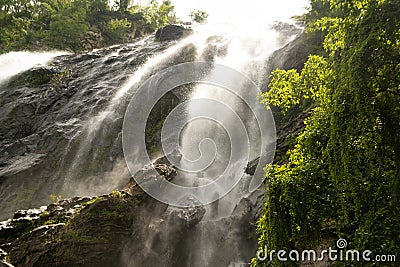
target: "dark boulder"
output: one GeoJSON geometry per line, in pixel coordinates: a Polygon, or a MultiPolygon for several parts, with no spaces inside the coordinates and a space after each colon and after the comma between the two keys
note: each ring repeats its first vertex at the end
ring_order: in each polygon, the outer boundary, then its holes
{"type": "Polygon", "coordinates": [[[245,169],[245,173],[249,175],[254,175],[256,169],[258,165],[260,157],[258,157],[254,159],[250,161],[249,161],[245,169]]]}
{"type": "Polygon", "coordinates": [[[302,25],[300,26],[291,24],[284,22],[276,22],[271,28],[276,31],[280,33],[284,37],[288,38],[299,34],[303,31],[302,27],[304,26],[302,25]]]}
{"type": "Polygon", "coordinates": [[[199,201],[195,197],[191,196],[186,196],[182,199],[181,203],[188,207],[181,208],[170,206],[166,211],[164,215],[164,219],[172,225],[176,226],[181,225],[187,228],[191,228],[199,223],[202,219],[206,211],[205,207],[201,205],[199,201]]]}
{"type": "MultiPolygon", "coordinates": [[[[322,46],[319,44],[321,38],[318,34],[312,33],[308,33],[304,32],[298,33],[296,28],[291,28],[285,24],[281,25],[279,30],[277,29],[283,36],[297,36],[292,41],[288,43],[283,47],[273,52],[268,59],[265,65],[266,67],[264,72],[269,74],[274,70],[278,68],[284,70],[295,69],[299,71],[303,68],[304,64],[307,60],[309,55],[317,52],[322,50],[322,46]]],[[[262,91],[266,91],[269,81],[269,75],[265,75],[265,78],[262,82],[262,91]]]]}
{"type": "Polygon", "coordinates": [[[157,30],[155,36],[157,40],[162,41],[173,40],[177,40],[187,36],[193,32],[193,30],[180,25],[168,25],[164,27],[157,30]]]}
{"type": "Polygon", "coordinates": [[[131,179],[127,186],[125,186],[124,191],[131,193],[132,187],[136,185],[136,181],[138,181],[141,187],[147,190],[163,190],[162,188],[158,188],[160,179],[164,179],[170,181],[175,177],[177,173],[175,169],[171,166],[164,164],[152,164],[147,166],[146,166],[135,174],[135,179],[131,178],[131,179]]]}

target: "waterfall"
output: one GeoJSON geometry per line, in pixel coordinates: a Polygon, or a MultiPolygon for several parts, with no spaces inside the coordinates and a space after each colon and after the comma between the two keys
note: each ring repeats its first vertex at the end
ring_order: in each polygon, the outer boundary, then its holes
{"type": "MultiPolygon", "coordinates": [[[[259,85],[263,77],[264,64],[269,54],[290,40],[290,38],[283,38],[279,32],[268,28],[268,25],[251,26],[253,30],[249,31],[249,23],[240,25],[231,23],[219,24],[210,23],[194,27],[194,33],[182,40],[168,44],[154,45],[153,37],[147,37],[135,43],[126,45],[122,47],[115,46],[110,48],[111,52],[101,59],[100,65],[107,65],[115,60],[122,60],[121,56],[129,47],[126,60],[134,60],[138,50],[154,46],[144,61],[134,70],[126,68],[115,76],[122,81],[116,89],[106,92],[106,88],[95,93],[99,95],[107,94],[107,97],[101,96],[104,104],[100,110],[98,105],[92,106],[81,130],[75,134],[69,142],[60,167],[64,181],[62,185],[62,196],[102,194],[123,184],[127,177],[127,168],[121,167],[111,173],[122,174],[110,181],[100,178],[96,179],[97,171],[90,171],[94,174],[84,172],[89,161],[95,162],[94,155],[96,154],[95,145],[109,129],[119,127],[118,122],[123,115],[124,109],[127,101],[147,78],[170,65],[179,52],[187,46],[194,46],[197,55],[195,60],[204,61],[212,60],[216,63],[233,68],[249,77],[259,85]],[[80,143],[75,149],[71,149],[76,142],[80,143]],[[84,177],[89,177],[91,182],[84,177]]],[[[249,110],[245,111],[245,105],[219,88],[210,89],[210,86],[200,85],[193,90],[192,99],[201,99],[206,98],[224,102],[229,106],[237,106],[235,111],[243,117],[249,115],[249,110]]],[[[186,139],[185,135],[192,137],[210,134],[208,129],[216,129],[213,124],[205,123],[199,127],[191,126],[185,130],[186,134],[181,136],[182,149],[195,158],[197,151],[191,151],[194,144],[192,138],[186,139]]],[[[245,119],[247,128],[252,128],[249,137],[253,147],[250,153],[250,159],[256,158],[259,153],[254,149],[260,141],[257,137],[258,133],[255,121],[245,119]]],[[[104,77],[100,77],[92,70],[88,75],[98,77],[96,84],[89,87],[102,87],[109,82],[104,77]]],[[[218,206],[222,215],[227,216],[237,203],[231,202],[229,208],[225,208],[228,201],[218,206]]],[[[224,159],[228,151],[224,154],[220,154],[216,160],[220,165],[214,164],[210,171],[217,172],[224,164],[224,159]]],[[[175,183],[184,182],[185,178],[178,176],[175,183]]],[[[202,184],[207,184],[206,179],[200,178],[198,182],[202,184]]],[[[110,175],[110,170],[100,175],[104,177],[110,175]]],[[[220,134],[209,139],[224,137],[220,134]]],[[[186,112],[190,115],[190,106],[186,112]]],[[[95,49],[91,54],[97,54],[95,49]]],[[[227,81],[232,77],[226,77],[227,81]]],[[[222,139],[220,143],[226,143],[222,139]]],[[[138,168],[144,167],[138,164],[138,168]]],[[[116,138],[115,142],[119,142],[116,138]]]]}
{"type": "MultiPolygon", "coordinates": [[[[245,266],[246,259],[245,252],[247,248],[241,249],[240,238],[232,237],[223,245],[229,247],[228,252],[225,247],[221,249],[222,244],[216,241],[222,235],[230,235],[225,228],[227,223],[235,219],[230,218],[243,197],[255,198],[261,195],[263,191],[258,191],[251,196],[248,187],[250,176],[245,174],[243,169],[243,177],[234,189],[220,199],[206,206],[206,213],[201,222],[195,228],[187,238],[189,246],[182,254],[190,253],[184,262],[184,266],[245,266]],[[228,253],[232,253],[229,258],[228,253]]],[[[260,86],[263,76],[264,64],[269,55],[283,44],[278,33],[267,28],[257,31],[249,31],[237,25],[215,25],[209,24],[197,28],[198,37],[197,41],[198,60],[207,60],[207,49],[214,45],[213,50],[217,52],[213,62],[236,69],[251,78],[260,86]],[[201,41],[202,36],[208,36],[201,41]],[[209,43],[212,36],[213,42],[209,43]]],[[[200,153],[199,144],[206,139],[214,142],[217,152],[209,167],[199,173],[180,172],[173,182],[186,186],[201,186],[213,182],[229,164],[228,159],[231,152],[230,145],[238,146],[246,144],[231,144],[230,138],[218,122],[229,124],[237,123],[235,119],[220,117],[227,115],[217,108],[211,116],[216,121],[203,118],[191,121],[182,130],[180,138],[181,153],[191,161],[180,167],[188,170],[195,168],[191,162],[205,156],[200,153]]],[[[232,108],[235,113],[239,115],[246,126],[251,144],[250,159],[254,159],[259,153],[260,133],[257,127],[257,123],[245,103],[238,97],[217,86],[199,83],[193,90],[191,100],[202,99],[210,99],[223,103],[232,108]]],[[[212,109],[212,106],[192,104],[188,103],[186,113],[190,116],[198,113],[198,109],[212,109]]],[[[221,195],[225,189],[216,186],[214,191],[208,193],[221,195]]],[[[220,75],[212,70],[208,76],[220,75]]],[[[227,80],[235,78],[227,76],[227,80]]],[[[207,105],[215,105],[212,101],[207,105]]],[[[238,150],[245,151],[244,147],[238,150]]],[[[241,229],[232,230],[237,231],[241,231],[241,229]]],[[[246,90],[246,87],[239,90],[246,90]]]]}
{"type": "Polygon", "coordinates": [[[45,65],[54,58],[58,56],[68,54],[67,52],[56,51],[52,52],[26,52],[20,51],[22,52],[11,52],[6,54],[0,55],[0,84],[5,82],[12,77],[18,74],[30,69],[35,66],[41,65],[45,65]]]}
{"type": "MultiPolygon", "coordinates": [[[[252,81],[259,87],[263,86],[265,63],[271,53],[293,39],[295,34],[282,34],[268,26],[265,20],[255,23],[241,19],[232,24],[214,20],[207,24],[194,26],[193,34],[179,41],[155,42],[154,36],[146,37],[129,44],[119,45],[92,51],[85,54],[60,57],[51,64],[60,72],[70,69],[72,74],[65,87],[58,88],[52,84],[22,86],[16,90],[4,93],[5,102],[2,121],[8,122],[7,114],[14,114],[18,120],[17,127],[30,127],[22,137],[8,133],[3,133],[8,139],[5,148],[10,148],[4,159],[9,176],[2,181],[4,188],[11,189],[0,192],[1,208],[7,207],[9,212],[17,207],[44,204],[49,194],[60,193],[64,198],[79,195],[101,195],[124,186],[134,173],[129,173],[122,154],[122,129],[126,107],[145,81],[172,66],[188,61],[209,62],[228,67],[252,81]],[[28,192],[26,198],[8,208],[6,203],[14,200],[15,196],[9,192],[28,192]],[[195,51],[190,59],[180,59],[182,51],[189,47],[195,51]],[[25,152],[19,147],[26,144],[27,148],[25,152]],[[14,181],[28,181],[17,185],[14,181]]],[[[250,191],[252,176],[245,174],[242,163],[259,157],[264,136],[251,109],[246,102],[237,95],[216,84],[197,83],[190,89],[186,104],[179,111],[183,121],[196,116],[206,109],[210,118],[202,117],[188,121],[179,133],[170,132],[160,139],[178,136],[179,151],[182,156],[177,165],[178,173],[171,183],[185,187],[199,188],[209,185],[214,185],[211,191],[200,191],[203,195],[196,199],[189,195],[185,200],[203,204],[203,199],[214,199],[205,205],[200,221],[183,232],[168,220],[169,215],[181,209],[170,204],[162,218],[154,216],[151,210],[143,211],[146,224],[134,228],[145,238],[143,244],[127,246],[122,262],[124,266],[162,266],[151,264],[163,262],[163,266],[223,267],[228,266],[244,266],[255,253],[257,244],[254,236],[248,237],[253,230],[251,226],[255,216],[254,206],[258,197],[263,194],[262,190],[250,191]],[[239,174],[241,178],[231,190],[225,183],[215,183],[221,175],[232,176],[239,174]],[[231,144],[230,129],[234,129],[237,138],[246,135],[247,141],[231,144]],[[246,134],[237,127],[237,120],[242,121],[246,134]],[[140,255],[131,251],[139,246],[144,252],[140,255]],[[234,150],[238,154],[232,162],[228,161],[234,150]],[[218,104],[226,105],[226,109],[219,108],[218,104]]],[[[25,52],[14,52],[0,56],[0,83],[6,84],[7,80],[35,66],[39,67],[50,63],[55,57],[66,54],[62,52],[34,53],[25,52]]],[[[217,68],[209,68],[204,75],[211,80],[220,75],[217,68]]],[[[225,75],[222,80],[231,83],[235,79],[234,75],[225,75]]],[[[243,84],[237,93],[245,94],[249,87],[243,84]]],[[[256,93],[251,97],[257,102],[256,93]]],[[[10,123],[9,128],[13,129],[15,125],[10,123]]],[[[169,151],[163,151],[166,157],[169,151]]],[[[139,169],[145,166],[138,164],[139,169]]]]}
{"type": "MultiPolygon", "coordinates": [[[[263,190],[249,191],[252,176],[244,174],[244,168],[235,167],[240,162],[254,159],[260,155],[260,145],[265,137],[259,128],[258,122],[247,102],[228,90],[218,85],[200,82],[195,84],[189,99],[174,109],[165,120],[161,135],[161,140],[164,150],[164,154],[179,171],[172,183],[182,188],[199,188],[195,197],[201,203],[210,203],[205,206],[205,213],[201,221],[186,233],[180,232],[180,245],[175,244],[171,235],[176,235],[175,224],[161,229],[162,233],[144,230],[147,243],[164,243],[161,249],[156,246],[147,246],[139,260],[138,254],[128,255],[136,246],[129,246],[123,257],[123,261],[126,266],[149,266],[161,262],[166,266],[245,266],[257,248],[256,240],[246,237],[250,222],[254,222],[255,212],[252,210],[258,197],[263,194],[263,190]],[[221,175],[229,175],[237,172],[242,178],[229,193],[225,184],[216,182],[221,175]],[[232,143],[231,135],[247,135],[249,146],[248,156],[246,155],[247,143],[232,143]],[[229,162],[229,156],[242,150],[244,155],[236,155],[234,162],[229,162]],[[245,134],[239,130],[238,119],[242,122],[246,130],[245,134]],[[212,184],[212,190],[205,191],[200,188],[212,184]],[[176,150],[182,156],[177,159],[172,156],[176,150]],[[224,110],[220,103],[230,108],[224,110]],[[200,115],[205,109],[207,115],[200,115]],[[171,248],[165,248],[169,243],[171,248]]],[[[236,79],[235,73],[239,72],[250,78],[261,88],[264,75],[265,64],[270,54],[291,40],[296,34],[283,36],[278,32],[265,26],[252,31],[246,31],[246,27],[229,24],[208,24],[195,27],[194,34],[181,42],[185,44],[190,43],[196,47],[198,61],[212,61],[217,64],[229,67],[237,71],[222,75],[218,67],[210,67],[204,75],[211,80],[216,77],[231,84],[236,79]]],[[[153,105],[151,90],[164,80],[173,79],[176,69],[171,68],[145,82],[143,95],[131,103],[125,116],[124,128],[135,128],[135,134],[129,134],[124,138],[129,140],[140,139],[143,127],[143,118],[135,114],[146,113],[139,106],[153,105]]],[[[129,145],[129,149],[124,152],[128,162],[139,162],[142,157],[144,147],[139,142],[131,143],[123,141],[124,148],[129,145]]],[[[173,191],[165,197],[173,197],[174,201],[168,202],[173,210],[180,199],[178,206],[187,207],[183,201],[192,201],[194,196],[190,193],[182,196],[179,191],[173,191]]],[[[249,84],[244,83],[239,86],[239,94],[247,94],[249,84]]],[[[160,58],[154,57],[144,65],[159,64],[160,58]]],[[[132,174],[140,168],[140,166],[129,166],[132,174]]],[[[152,226],[160,220],[149,216],[152,226]]],[[[124,94],[132,89],[125,86],[121,89],[124,94]]],[[[185,65],[181,67],[191,73],[190,65],[185,65]]],[[[157,200],[165,200],[164,196],[156,196],[157,200]]],[[[251,98],[257,101],[257,93],[251,98]]],[[[140,88],[135,96],[142,94],[140,88]]],[[[136,81],[135,74],[131,80],[136,81]]],[[[164,86],[170,86],[167,81],[164,86]]]]}
{"type": "MultiPolygon", "coordinates": [[[[222,42],[214,42],[213,45],[216,46],[216,50],[224,50],[224,53],[217,54],[213,62],[233,68],[250,77],[260,85],[259,81],[262,81],[264,63],[270,53],[276,50],[281,44],[278,39],[279,33],[267,28],[262,31],[247,32],[242,27],[238,28],[238,25],[226,24],[209,24],[204,26],[198,31],[207,32],[209,36],[218,36],[222,42]]],[[[218,148],[218,154],[215,159],[212,166],[202,173],[202,176],[209,177],[211,182],[219,173],[228,165],[227,160],[231,151],[227,145],[230,143],[229,136],[224,135],[223,129],[213,121],[202,120],[204,121],[193,122],[187,125],[181,137],[181,145],[184,155],[188,155],[193,158],[199,156],[197,146],[202,139],[207,138],[214,140],[218,148]]],[[[246,126],[252,147],[249,158],[254,159],[259,153],[257,149],[260,143],[260,134],[257,128],[256,122],[251,116],[250,111],[242,100],[236,96],[219,87],[205,84],[199,84],[194,90],[192,99],[212,99],[216,101],[221,102],[232,108],[235,113],[239,115],[246,126]]],[[[230,215],[234,208],[238,203],[233,200],[232,195],[239,193],[238,188],[219,201],[217,214],[213,216],[219,218],[230,215]]],[[[216,110],[212,117],[219,121],[225,120],[229,125],[236,122],[228,118],[221,118],[221,110],[216,110]]],[[[199,108],[198,106],[189,104],[187,112],[190,114],[196,112],[194,109],[199,108]]],[[[220,75],[211,69],[209,76],[220,75]]],[[[200,54],[197,60],[204,60],[206,55],[200,54]]],[[[226,80],[235,79],[232,77],[225,77],[226,80]]],[[[205,178],[200,178],[200,183],[204,182],[205,178]]],[[[200,50],[204,51],[205,47],[200,47],[200,50]]],[[[206,109],[210,107],[205,106],[200,108],[206,109]]],[[[207,212],[205,218],[210,218],[207,212]]],[[[204,43],[209,47],[210,43],[204,43]]],[[[241,90],[246,90],[246,88],[241,88],[241,90]]],[[[241,144],[232,144],[237,146],[241,144]]],[[[254,94],[254,98],[258,97],[254,94]]]]}

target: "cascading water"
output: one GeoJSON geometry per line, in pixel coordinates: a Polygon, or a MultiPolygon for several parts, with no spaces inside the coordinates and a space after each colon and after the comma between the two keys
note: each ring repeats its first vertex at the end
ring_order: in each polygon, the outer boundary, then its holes
{"type": "MultiPolygon", "coordinates": [[[[151,69],[151,58],[164,56],[162,52],[176,44],[180,46],[177,42],[155,42],[154,37],[150,36],[133,43],[109,47],[77,55],[69,55],[65,53],[13,52],[1,56],[1,79],[5,82],[0,84],[0,104],[2,108],[0,114],[1,129],[0,150],[0,174],[2,185],[0,193],[0,219],[8,218],[15,210],[49,203],[49,195],[62,195],[62,197],[72,197],[78,195],[99,195],[124,186],[129,179],[130,175],[124,163],[122,152],[120,135],[126,99],[116,97],[131,76],[142,71],[141,67],[147,60],[151,69]],[[16,197],[14,192],[21,192],[21,197],[16,197]],[[114,97],[119,100],[110,101],[114,97]]],[[[153,64],[156,70],[166,65],[161,64],[153,64]]],[[[143,76],[152,74],[151,70],[143,76]]]]}
{"type": "MultiPolygon", "coordinates": [[[[173,238],[170,236],[177,235],[174,224],[162,229],[162,233],[155,231],[146,234],[149,245],[140,254],[140,260],[138,254],[128,255],[136,246],[129,246],[123,258],[124,263],[128,266],[156,266],[162,262],[164,266],[244,266],[254,254],[256,247],[256,239],[246,236],[255,230],[248,226],[254,221],[255,211],[252,211],[256,199],[264,193],[260,190],[251,193],[248,187],[252,176],[244,174],[244,170],[233,169],[243,177],[232,191],[225,195],[226,187],[217,185],[205,194],[223,197],[206,206],[202,220],[182,236],[173,238]],[[171,244],[170,248],[155,246],[156,242],[171,244]],[[180,240],[178,245],[170,240],[180,240]]],[[[239,151],[245,151],[246,143],[231,144],[231,136],[227,135],[226,130],[217,123],[235,128],[236,118],[214,107],[215,103],[223,103],[230,107],[245,125],[250,143],[250,160],[260,155],[260,130],[246,103],[235,95],[218,86],[200,83],[193,88],[190,100],[208,99],[208,103],[202,104],[195,101],[186,105],[186,109],[177,111],[179,119],[196,117],[200,109],[206,109],[212,120],[205,118],[189,119],[179,134],[179,151],[182,157],[178,163],[178,174],[172,182],[183,187],[198,187],[212,183],[229,164],[236,164],[227,160],[232,152],[232,144],[239,151]],[[216,154],[206,152],[217,150],[216,154]],[[209,164],[207,168],[199,167],[209,164]]],[[[197,53],[197,60],[211,60],[222,65],[230,66],[250,77],[261,86],[264,66],[269,54],[293,38],[294,34],[284,38],[277,32],[267,28],[251,33],[239,30],[236,26],[228,25],[217,26],[209,24],[197,27],[194,34],[184,41],[194,43],[197,53]]],[[[166,129],[166,134],[161,138],[164,143],[175,134],[166,129]]],[[[209,69],[206,75],[210,77],[221,75],[217,70],[209,69]]],[[[193,201],[192,196],[182,196],[182,201],[193,201]]],[[[228,75],[222,78],[228,81],[236,78],[228,75]]],[[[152,225],[159,223],[159,218],[154,218],[152,225]]],[[[244,86],[239,89],[244,92],[248,89],[244,86]]],[[[169,124],[168,117],[163,126],[169,124]]],[[[149,104],[145,101],[137,103],[149,104]]]]}
{"type": "MultiPolygon", "coordinates": [[[[10,191],[22,191],[34,186],[33,194],[41,205],[50,193],[61,193],[64,197],[102,194],[121,187],[131,178],[123,161],[121,143],[121,132],[123,117],[130,98],[145,79],[169,66],[186,61],[176,60],[187,47],[196,51],[196,57],[187,60],[209,61],[228,66],[246,75],[258,85],[262,85],[265,63],[270,54],[293,38],[295,34],[283,35],[276,31],[269,29],[265,23],[246,21],[241,20],[234,24],[208,24],[196,26],[192,35],[180,41],[159,43],[153,41],[153,37],[144,38],[135,43],[96,50],[81,56],[63,56],[54,62],[55,67],[68,65],[60,71],[76,68],[67,87],[57,88],[47,85],[42,86],[40,94],[51,97],[51,104],[47,105],[43,97],[33,97],[29,99],[29,105],[36,104],[34,113],[38,118],[26,134],[14,142],[5,143],[4,147],[16,147],[21,143],[29,147],[24,152],[16,152],[6,159],[11,165],[1,175],[12,177],[2,183],[10,191]],[[13,180],[31,178],[30,183],[18,185],[18,190],[12,190],[13,180]],[[45,116],[54,118],[54,121],[46,121],[45,116]],[[23,169],[21,162],[32,168],[23,169]],[[44,182],[36,177],[48,177],[44,182]],[[46,183],[53,184],[50,189],[45,187],[46,183]],[[16,173],[13,168],[20,168],[16,173]]],[[[248,261],[255,254],[256,244],[255,236],[249,237],[254,231],[251,225],[255,216],[254,206],[256,199],[263,193],[261,189],[250,194],[249,184],[252,177],[243,173],[243,179],[226,195],[205,207],[205,214],[201,213],[201,220],[184,233],[168,220],[168,214],[173,213],[175,208],[171,206],[167,209],[165,218],[153,218],[152,210],[145,213],[147,224],[141,225],[145,238],[142,244],[127,246],[122,261],[124,266],[185,266],[202,267],[237,266],[248,261]],[[131,253],[138,246],[143,254],[131,253]]],[[[191,164],[201,157],[198,145],[205,139],[214,140],[215,147],[205,145],[206,150],[215,148],[217,152],[209,167],[196,173],[179,171],[172,183],[193,187],[211,184],[229,164],[228,160],[231,152],[230,139],[225,128],[217,123],[221,121],[235,128],[235,119],[209,106],[189,104],[183,113],[188,117],[194,116],[202,108],[210,110],[215,120],[200,118],[189,122],[184,128],[179,139],[180,152],[189,160],[182,167],[189,170],[195,168],[191,164]]],[[[235,95],[218,86],[199,83],[192,88],[188,99],[193,100],[209,99],[228,105],[246,127],[250,145],[249,160],[259,156],[260,130],[246,103],[235,95]]],[[[38,64],[45,64],[61,53],[37,54],[19,54],[33,59],[24,61],[28,64],[17,63],[18,68],[10,68],[0,75],[0,83],[38,64]]],[[[32,90],[17,89],[18,96],[9,96],[14,101],[18,97],[22,99],[31,97],[32,90]]],[[[14,57],[18,54],[0,56],[0,70],[7,70],[1,64],[9,64],[9,56],[14,57]]],[[[0,196],[2,204],[13,200],[13,196],[4,190],[0,196]]],[[[209,194],[222,196],[223,186],[216,186],[209,194]]],[[[8,211],[32,204],[17,201],[8,211]]],[[[246,143],[233,145],[239,150],[245,150],[246,143]]],[[[4,105],[6,111],[10,113],[16,105],[4,105]]],[[[219,75],[211,68],[207,73],[208,76],[219,75]]],[[[226,81],[234,78],[226,75],[226,81]]],[[[19,124],[28,123],[26,119],[19,124]]],[[[21,102],[23,107],[28,106],[21,102]]]]}
{"type": "Polygon", "coordinates": [[[69,54],[66,52],[56,51],[54,52],[37,53],[27,52],[13,52],[1,55],[0,58],[0,84],[5,82],[12,77],[22,72],[30,69],[35,66],[40,65],[45,65],[49,62],[54,58],[58,56],[69,54]]]}
{"type": "MultiPolygon", "coordinates": [[[[244,206],[239,203],[243,197],[256,199],[262,192],[255,192],[252,197],[248,189],[249,180],[251,176],[245,175],[243,170],[244,177],[235,188],[222,198],[206,206],[206,212],[202,220],[185,239],[186,248],[181,259],[180,266],[240,266],[249,260],[249,251],[255,248],[255,242],[251,247],[242,248],[246,241],[241,244],[241,238],[234,232],[247,232],[241,228],[244,224],[236,223],[239,219],[233,215],[235,207],[244,206]],[[223,236],[227,237],[223,243],[217,240],[223,236]],[[230,230],[225,227],[231,225],[230,230]],[[235,235],[230,236],[233,231],[235,235]]],[[[214,62],[237,69],[257,82],[262,81],[264,63],[270,53],[277,49],[282,44],[278,40],[279,33],[272,30],[261,31],[256,34],[242,31],[232,25],[206,25],[198,28],[197,50],[203,52],[198,55],[198,60],[206,60],[210,37],[215,40],[212,44],[216,51],[225,51],[221,53],[215,53],[214,62]],[[205,38],[200,41],[201,37],[205,38]]],[[[230,137],[218,123],[222,121],[228,124],[234,124],[236,120],[222,117],[227,115],[218,110],[211,117],[215,120],[200,119],[189,122],[182,131],[180,139],[180,146],[182,154],[190,159],[194,160],[204,156],[200,154],[198,147],[201,141],[206,139],[213,140],[218,152],[209,167],[200,173],[182,172],[174,179],[176,183],[187,186],[200,186],[213,182],[223,171],[229,163],[230,145],[239,146],[247,144],[231,144],[230,137]]],[[[245,103],[239,98],[223,89],[213,85],[199,84],[193,90],[192,99],[210,99],[224,103],[233,109],[235,113],[239,115],[246,126],[251,144],[250,158],[254,159],[259,154],[260,134],[257,127],[257,123],[245,103]]],[[[197,113],[197,109],[209,109],[213,106],[189,105],[186,112],[190,118],[191,113],[197,113]]],[[[214,191],[208,193],[221,195],[224,189],[216,186],[214,191]]],[[[183,169],[194,169],[190,162],[183,169]]],[[[245,218],[249,215],[243,212],[239,217],[245,218]]],[[[218,75],[211,69],[209,76],[218,75]]],[[[228,80],[235,77],[224,77],[228,80]]],[[[245,151],[244,147],[238,150],[245,151]]],[[[245,91],[248,88],[240,88],[245,91]]],[[[209,105],[215,104],[211,101],[209,105]]]]}
{"type": "MultiPolygon", "coordinates": [[[[169,58],[188,43],[181,42],[180,43],[173,45],[161,53],[159,53],[151,57],[138,69],[129,77],[111,98],[108,102],[104,110],[95,115],[87,122],[85,138],[80,144],[79,148],[71,165],[66,172],[65,181],[63,187],[63,191],[69,195],[80,194],[92,194],[97,193],[86,187],[81,191],[77,191],[72,189],[77,185],[70,180],[80,175],[75,171],[79,169],[79,165],[86,161],[83,159],[91,153],[93,141],[101,135],[102,126],[105,120],[113,120],[120,115],[118,115],[118,108],[124,100],[123,97],[132,87],[138,86],[138,83],[156,71],[165,60],[169,58]]],[[[145,46],[150,38],[146,38],[136,45],[145,46]]],[[[104,61],[111,57],[117,57],[120,51],[117,51],[107,57],[104,61]]],[[[113,185],[114,188],[117,187],[118,183],[113,185]]],[[[100,193],[109,191],[108,189],[100,193]]]]}

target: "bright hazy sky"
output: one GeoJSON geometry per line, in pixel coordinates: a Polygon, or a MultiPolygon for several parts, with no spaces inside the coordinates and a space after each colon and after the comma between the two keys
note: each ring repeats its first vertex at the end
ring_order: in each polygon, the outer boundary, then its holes
{"type": "Polygon", "coordinates": [[[206,11],[209,15],[209,21],[224,21],[226,22],[240,18],[242,22],[244,18],[255,22],[260,21],[268,21],[285,20],[294,15],[300,15],[306,12],[305,7],[309,6],[309,0],[248,0],[244,1],[234,0],[171,0],[175,7],[176,12],[178,16],[185,20],[188,20],[188,14],[194,9],[198,9],[206,11]]]}

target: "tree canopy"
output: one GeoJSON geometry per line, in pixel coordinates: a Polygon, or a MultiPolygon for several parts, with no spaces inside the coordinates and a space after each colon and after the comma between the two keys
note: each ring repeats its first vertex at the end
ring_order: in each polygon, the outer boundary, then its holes
{"type": "Polygon", "coordinates": [[[116,1],[113,7],[109,5],[107,0],[0,0],[0,52],[4,53],[11,50],[31,50],[51,48],[56,49],[69,49],[75,51],[79,51],[92,46],[107,45],[118,43],[153,32],[158,28],[175,20],[174,6],[167,0],[159,4],[154,0],[147,5],[137,5],[126,0],[116,1]]]}

